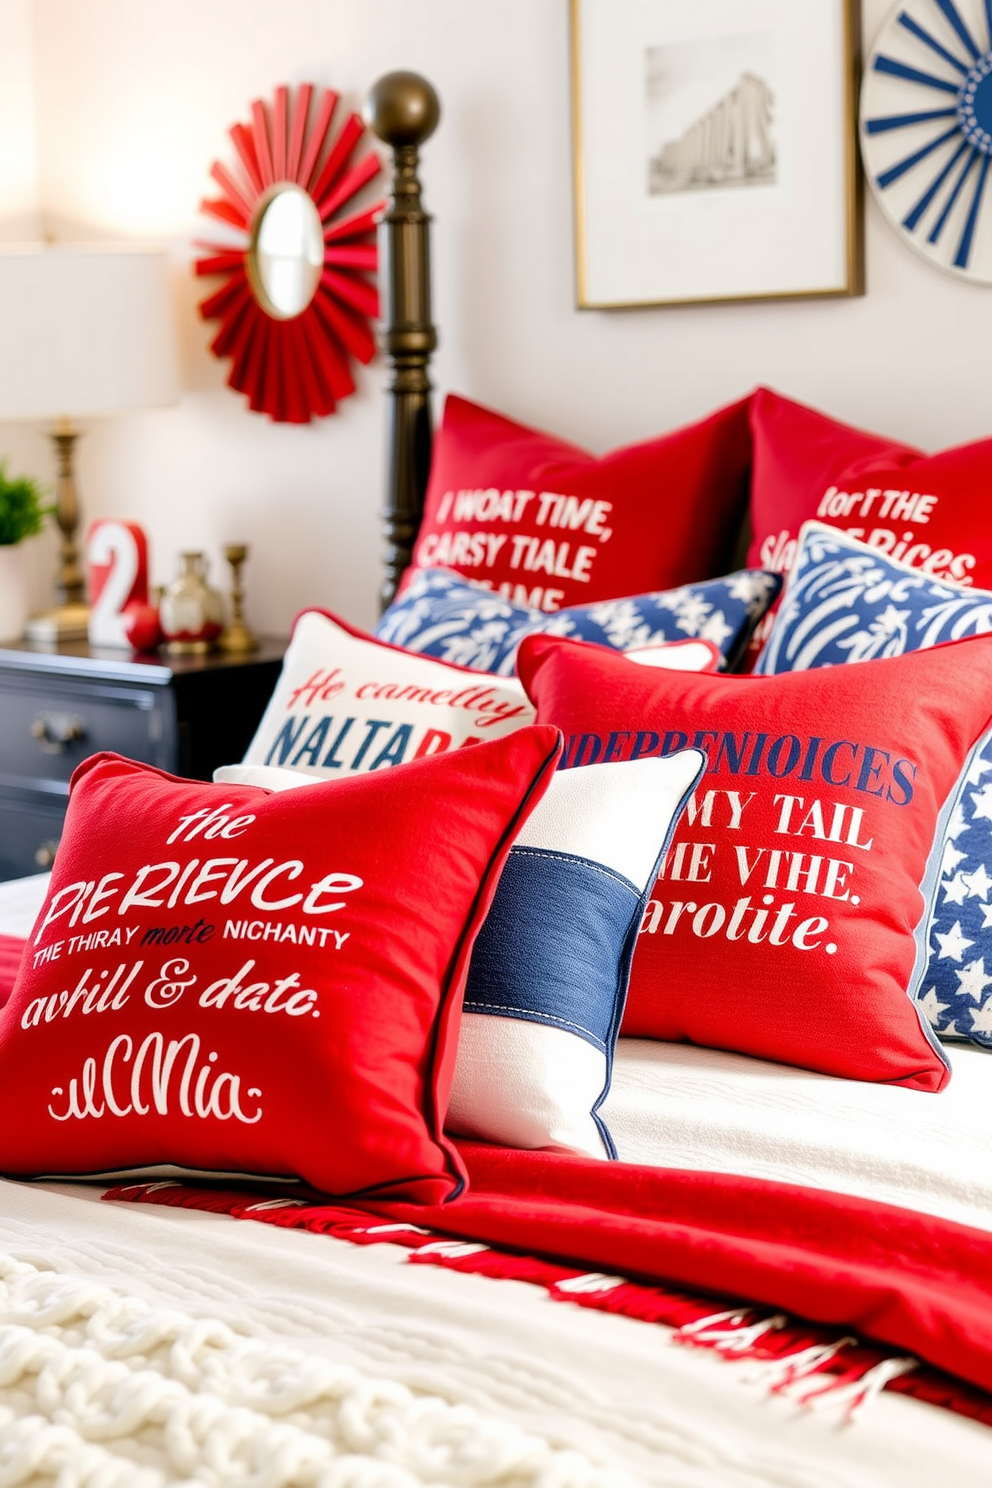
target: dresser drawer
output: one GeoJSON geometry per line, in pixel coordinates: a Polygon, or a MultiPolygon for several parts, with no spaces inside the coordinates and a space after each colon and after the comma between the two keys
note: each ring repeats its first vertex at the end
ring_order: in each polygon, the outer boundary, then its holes
{"type": "Polygon", "coordinates": [[[39,792],[0,787],[0,880],[32,875],[50,868],[61,834],[68,801],[67,795],[59,792],[39,792]]]}
{"type": "Polygon", "coordinates": [[[68,781],[74,769],[85,757],[102,750],[110,750],[166,768],[171,762],[171,715],[174,705],[172,695],[164,689],[115,686],[109,683],[77,684],[62,678],[8,675],[0,678],[0,772],[9,784],[11,779],[68,781]]]}

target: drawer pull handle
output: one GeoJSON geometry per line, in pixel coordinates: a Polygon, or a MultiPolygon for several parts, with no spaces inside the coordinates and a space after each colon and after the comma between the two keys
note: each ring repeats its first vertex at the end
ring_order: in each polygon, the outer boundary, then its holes
{"type": "Polygon", "coordinates": [[[39,869],[46,870],[53,866],[58,846],[56,842],[50,840],[44,842],[39,846],[34,855],[35,864],[39,869]]]}
{"type": "Polygon", "coordinates": [[[75,716],[63,714],[49,714],[45,713],[35,718],[30,726],[30,732],[45,753],[60,754],[65,752],[70,743],[86,739],[86,729],[82,720],[75,716]]]}

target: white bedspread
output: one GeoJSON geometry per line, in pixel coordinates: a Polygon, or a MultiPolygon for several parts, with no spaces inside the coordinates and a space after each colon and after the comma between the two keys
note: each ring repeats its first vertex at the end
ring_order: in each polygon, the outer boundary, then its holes
{"type": "Polygon", "coordinates": [[[732,1173],[837,1191],[911,1208],[986,1230],[992,1230],[992,1052],[962,1044],[951,1047],[952,1079],[940,1094],[838,1079],[722,1051],[621,1038],[615,1058],[613,1085],[603,1111],[623,1160],[634,1163],[732,1173]]]}

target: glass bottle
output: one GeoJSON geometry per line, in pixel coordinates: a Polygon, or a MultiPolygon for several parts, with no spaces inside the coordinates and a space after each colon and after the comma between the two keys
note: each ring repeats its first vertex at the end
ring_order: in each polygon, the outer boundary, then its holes
{"type": "Polygon", "coordinates": [[[224,604],[222,595],[207,583],[207,561],[203,552],[185,552],[180,555],[182,567],[178,576],[167,588],[162,598],[160,609],[160,620],[168,651],[174,655],[203,654],[212,649],[223,628],[224,604]]]}

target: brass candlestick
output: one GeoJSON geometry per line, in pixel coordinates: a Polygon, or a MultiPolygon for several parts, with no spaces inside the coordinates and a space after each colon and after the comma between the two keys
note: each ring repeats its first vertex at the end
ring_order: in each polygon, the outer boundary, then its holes
{"type": "Polygon", "coordinates": [[[245,622],[243,614],[244,592],[242,585],[241,570],[248,555],[248,547],[244,544],[229,544],[224,547],[224,556],[232,571],[231,590],[231,603],[232,617],[230,626],[223,632],[219,642],[220,649],[227,653],[244,654],[257,650],[259,643],[245,622]]]}

